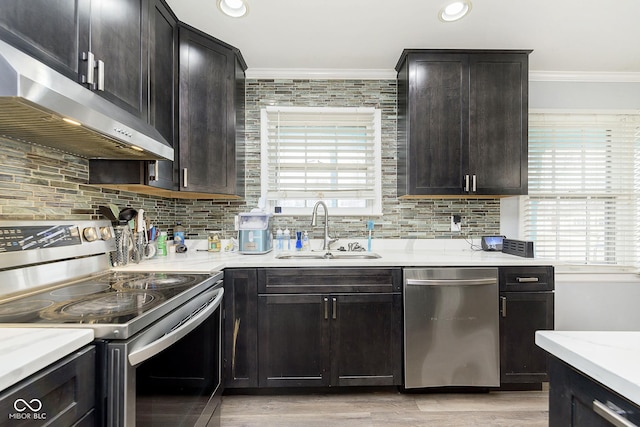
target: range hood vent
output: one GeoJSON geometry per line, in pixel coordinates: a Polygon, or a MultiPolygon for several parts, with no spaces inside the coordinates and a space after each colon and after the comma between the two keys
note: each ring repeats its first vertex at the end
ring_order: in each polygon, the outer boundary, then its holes
{"type": "Polygon", "coordinates": [[[0,137],[52,147],[82,157],[93,159],[121,159],[144,160],[163,159],[174,160],[174,150],[152,126],[109,102],[93,92],[0,40],[0,137]]]}

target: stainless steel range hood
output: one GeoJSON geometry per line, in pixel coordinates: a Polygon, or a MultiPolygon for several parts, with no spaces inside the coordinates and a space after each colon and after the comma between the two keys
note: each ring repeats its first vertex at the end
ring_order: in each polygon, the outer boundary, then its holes
{"type": "Polygon", "coordinates": [[[86,158],[115,159],[164,159],[173,160],[174,150],[152,126],[102,98],[97,94],[73,81],[13,47],[0,40],[0,136],[56,148],[86,158]],[[67,120],[71,120],[77,124],[70,124],[67,120]]]}

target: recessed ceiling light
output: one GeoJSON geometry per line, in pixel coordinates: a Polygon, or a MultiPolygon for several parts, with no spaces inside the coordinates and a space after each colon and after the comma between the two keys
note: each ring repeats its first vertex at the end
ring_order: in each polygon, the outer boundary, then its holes
{"type": "Polygon", "coordinates": [[[245,16],[248,12],[248,6],[244,0],[218,0],[217,3],[220,10],[225,14],[231,17],[237,18],[245,16]]]}
{"type": "Polygon", "coordinates": [[[461,19],[468,14],[471,9],[471,0],[458,0],[450,3],[441,9],[438,16],[441,21],[446,22],[452,22],[461,19]]]}

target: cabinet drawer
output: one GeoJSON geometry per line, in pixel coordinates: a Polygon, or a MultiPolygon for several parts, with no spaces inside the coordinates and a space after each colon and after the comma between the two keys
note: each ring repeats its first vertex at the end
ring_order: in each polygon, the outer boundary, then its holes
{"type": "Polygon", "coordinates": [[[554,290],[554,268],[551,266],[533,266],[531,267],[526,266],[522,267],[503,267],[499,269],[500,291],[518,292],[519,291],[545,291],[554,290]]]}
{"type": "Polygon", "coordinates": [[[271,268],[258,270],[258,293],[262,294],[269,293],[354,293],[365,292],[369,293],[384,292],[401,292],[401,269],[355,268],[321,268],[271,268]]]}
{"type": "Polygon", "coordinates": [[[608,427],[612,426],[610,414],[616,414],[625,419],[634,425],[640,425],[640,407],[625,397],[612,390],[580,371],[553,356],[549,357],[550,373],[549,416],[549,427],[563,426],[576,427],[586,426],[593,427],[608,427]]]}
{"type": "Polygon", "coordinates": [[[95,403],[95,346],[88,346],[70,355],[58,362],[24,380],[0,394],[0,412],[11,421],[13,416],[17,425],[24,425],[19,421],[26,420],[42,420],[40,426],[55,417],[54,425],[72,425],[82,419],[82,425],[92,425],[96,422],[91,414],[85,419],[85,414],[92,413],[95,403]],[[21,399],[34,406],[41,406],[31,413],[31,406],[20,412],[14,403],[21,399]],[[27,416],[31,418],[22,418],[27,416]]]}

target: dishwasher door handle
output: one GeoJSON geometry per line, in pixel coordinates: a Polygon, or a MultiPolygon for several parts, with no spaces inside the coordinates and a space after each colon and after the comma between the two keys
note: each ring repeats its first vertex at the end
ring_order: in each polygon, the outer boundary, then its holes
{"type": "Polygon", "coordinates": [[[481,279],[406,279],[406,285],[413,286],[465,286],[486,285],[490,285],[497,284],[497,280],[494,278],[485,278],[481,279]]]}

